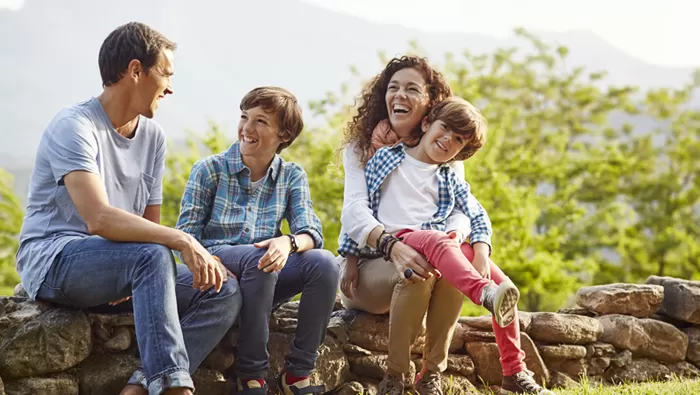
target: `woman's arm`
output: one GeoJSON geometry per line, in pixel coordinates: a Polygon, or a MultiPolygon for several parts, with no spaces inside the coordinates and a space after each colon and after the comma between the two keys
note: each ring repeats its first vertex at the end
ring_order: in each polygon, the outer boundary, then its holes
{"type": "Polygon", "coordinates": [[[341,214],[341,222],[344,232],[362,248],[367,244],[374,247],[374,241],[370,239],[370,234],[378,229],[379,235],[383,229],[382,224],[374,217],[369,204],[369,196],[365,177],[364,168],[360,162],[357,154],[354,150],[354,144],[350,144],[343,150],[343,161],[345,174],[344,195],[343,207],[341,214]]]}

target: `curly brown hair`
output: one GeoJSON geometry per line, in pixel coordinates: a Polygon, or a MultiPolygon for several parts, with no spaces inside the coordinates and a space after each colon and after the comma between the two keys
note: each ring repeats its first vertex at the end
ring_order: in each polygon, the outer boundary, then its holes
{"type": "MultiPolygon", "coordinates": [[[[348,124],[344,134],[343,147],[350,143],[355,143],[355,151],[359,155],[361,163],[365,165],[370,158],[371,138],[374,129],[381,120],[388,118],[388,112],[386,107],[385,98],[390,80],[395,73],[404,68],[413,68],[421,73],[426,81],[429,95],[429,101],[428,110],[438,103],[452,95],[451,89],[441,73],[432,68],[425,57],[411,56],[402,56],[391,59],[382,71],[369,82],[363,89],[357,113],[348,124]]],[[[413,132],[417,137],[421,135],[420,122],[413,132]]]]}

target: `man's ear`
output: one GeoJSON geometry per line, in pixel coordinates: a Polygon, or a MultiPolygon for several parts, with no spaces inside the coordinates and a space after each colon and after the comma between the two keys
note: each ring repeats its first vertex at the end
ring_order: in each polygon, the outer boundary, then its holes
{"type": "Polygon", "coordinates": [[[132,78],[138,79],[138,78],[142,76],[144,72],[143,67],[141,63],[138,59],[132,59],[129,63],[127,67],[127,75],[128,75],[132,78]]]}

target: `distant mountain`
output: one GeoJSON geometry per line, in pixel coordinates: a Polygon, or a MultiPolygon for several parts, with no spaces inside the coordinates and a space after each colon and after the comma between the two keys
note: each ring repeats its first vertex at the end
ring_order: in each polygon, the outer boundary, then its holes
{"type": "MultiPolygon", "coordinates": [[[[211,119],[231,131],[238,115],[238,102],[245,92],[258,85],[273,84],[290,88],[303,103],[322,97],[327,91],[337,91],[341,83],[349,78],[349,66],[354,65],[365,75],[372,75],[380,70],[377,54],[381,49],[391,56],[406,51],[409,40],[416,40],[438,64],[445,52],[489,52],[498,47],[523,46],[523,41],[512,38],[503,40],[475,34],[445,34],[427,33],[394,25],[382,25],[291,0],[262,0],[239,2],[167,0],[103,2],[91,0],[28,0],[20,11],[0,10],[0,114],[3,142],[0,146],[0,166],[10,170],[31,167],[38,139],[46,124],[60,108],[99,93],[101,89],[97,61],[98,48],[108,33],[118,25],[133,20],[143,21],[159,29],[179,44],[176,56],[175,95],[164,100],[156,118],[165,128],[171,139],[182,139],[185,129],[203,131],[211,119]]],[[[567,33],[536,32],[543,40],[560,42],[570,48],[570,66],[584,66],[591,70],[607,70],[612,84],[634,84],[646,88],[658,86],[678,86],[688,80],[691,70],[650,65],[626,54],[592,33],[580,31],[567,33]]]]}

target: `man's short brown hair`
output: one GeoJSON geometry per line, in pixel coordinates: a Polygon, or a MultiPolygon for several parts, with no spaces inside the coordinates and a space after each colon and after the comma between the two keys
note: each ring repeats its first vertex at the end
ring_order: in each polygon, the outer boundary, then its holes
{"type": "Polygon", "coordinates": [[[462,161],[467,159],[474,155],[485,143],[487,130],[486,121],[478,109],[469,102],[460,97],[453,96],[437,104],[432,108],[427,116],[427,122],[430,124],[438,120],[443,122],[454,132],[464,137],[467,141],[465,147],[450,161],[462,161]]]}
{"type": "Polygon", "coordinates": [[[290,92],[283,88],[271,86],[257,87],[243,97],[240,104],[240,110],[245,111],[260,106],[265,111],[276,115],[279,127],[278,136],[282,139],[287,141],[281,143],[277,151],[278,155],[284,149],[291,145],[294,140],[299,136],[303,129],[304,125],[302,117],[302,111],[295,96],[290,92]]]}
{"type": "Polygon", "coordinates": [[[175,50],[177,45],[162,34],[154,29],[140,22],[131,22],[120,26],[110,33],[103,42],[99,52],[98,61],[103,86],[106,87],[118,82],[127,70],[129,63],[135,59],[140,61],[145,72],[149,72],[151,67],[156,64],[160,55],[163,50],[175,50]]]}

